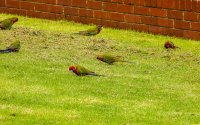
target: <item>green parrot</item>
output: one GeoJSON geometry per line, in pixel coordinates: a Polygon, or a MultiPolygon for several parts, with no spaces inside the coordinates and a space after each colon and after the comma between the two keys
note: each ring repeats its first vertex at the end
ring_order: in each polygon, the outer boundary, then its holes
{"type": "Polygon", "coordinates": [[[98,34],[99,34],[103,27],[102,26],[102,25],[98,26],[94,27],[96,28],[89,29],[85,31],[79,31],[79,33],[74,33],[71,35],[79,35],[90,36],[94,36],[98,34]]]}
{"type": "Polygon", "coordinates": [[[7,48],[6,50],[0,50],[1,53],[6,52],[18,52],[21,47],[20,42],[19,40],[13,43],[8,47],[7,48]]]}
{"type": "Polygon", "coordinates": [[[98,55],[97,58],[99,60],[109,64],[113,64],[113,62],[125,62],[134,63],[136,62],[122,60],[121,59],[120,60],[121,56],[115,56],[108,54],[101,54],[103,55],[98,55]]]}
{"type": "Polygon", "coordinates": [[[69,70],[74,72],[76,75],[81,76],[91,75],[96,76],[103,76],[101,75],[95,74],[95,73],[81,66],[77,65],[78,66],[71,66],[69,69],[69,70]]]}
{"type": "Polygon", "coordinates": [[[3,29],[10,29],[13,24],[18,21],[18,18],[16,17],[11,17],[13,18],[6,19],[2,21],[0,21],[0,28],[3,29]]]}

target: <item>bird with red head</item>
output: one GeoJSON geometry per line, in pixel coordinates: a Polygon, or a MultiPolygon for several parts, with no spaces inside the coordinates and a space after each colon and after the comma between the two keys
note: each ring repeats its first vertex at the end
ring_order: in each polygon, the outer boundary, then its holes
{"type": "Polygon", "coordinates": [[[175,46],[174,46],[173,42],[167,41],[164,45],[164,46],[167,50],[169,48],[173,49],[180,48],[175,46]]]}
{"type": "Polygon", "coordinates": [[[16,17],[11,17],[13,18],[6,19],[0,22],[0,28],[3,29],[10,29],[13,24],[18,21],[18,18],[16,17]]]}

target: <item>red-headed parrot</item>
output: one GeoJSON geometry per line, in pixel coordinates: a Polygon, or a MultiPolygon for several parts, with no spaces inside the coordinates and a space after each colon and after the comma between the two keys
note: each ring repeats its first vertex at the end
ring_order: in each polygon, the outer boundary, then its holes
{"type": "Polygon", "coordinates": [[[0,50],[1,53],[6,52],[18,52],[21,47],[20,42],[21,41],[17,41],[13,43],[8,47],[7,48],[6,50],[0,50]]]}
{"type": "Polygon", "coordinates": [[[3,29],[10,29],[13,24],[18,21],[18,18],[17,17],[13,17],[13,18],[6,19],[0,22],[0,28],[3,29]]]}
{"type": "Polygon", "coordinates": [[[178,47],[174,46],[173,42],[167,41],[164,46],[166,49],[170,48],[175,49],[180,47],[178,47]]]}
{"type": "Polygon", "coordinates": [[[74,72],[76,75],[81,76],[91,75],[96,76],[103,76],[101,75],[95,74],[95,73],[81,66],[77,65],[78,66],[71,66],[69,69],[69,70],[74,72]]]}
{"type": "Polygon", "coordinates": [[[89,29],[85,31],[79,31],[79,33],[75,33],[71,35],[79,35],[90,36],[94,36],[98,34],[99,34],[103,27],[102,26],[102,25],[98,26],[94,27],[96,28],[89,29]]]}
{"type": "Polygon", "coordinates": [[[97,59],[106,63],[111,64],[114,62],[125,62],[134,63],[136,62],[122,60],[119,58],[122,56],[115,56],[107,54],[101,54],[103,55],[99,55],[98,54],[97,59]]]}

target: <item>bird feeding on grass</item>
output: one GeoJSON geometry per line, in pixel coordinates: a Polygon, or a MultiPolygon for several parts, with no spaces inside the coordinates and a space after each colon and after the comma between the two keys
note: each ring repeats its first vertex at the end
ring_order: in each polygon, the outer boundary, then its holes
{"type": "Polygon", "coordinates": [[[11,17],[13,18],[9,18],[2,21],[0,21],[0,28],[6,30],[6,29],[10,29],[13,24],[18,21],[18,18],[16,17],[11,17]]]}
{"type": "Polygon", "coordinates": [[[8,48],[4,50],[0,50],[1,53],[10,52],[18,52],[21,47],[20,42],[18,39],[17,41],[13,43],[8,47],[6,47],[8,48]]]}
{"type": "Polygon", "coordinates": [[[115,56],[108,54],[101,54],[103,55],[98,55],[97,58],[99,60],[109,64],[113,64],[115,62],[124,62],[135,63],[135,62],[123,60],[119,59],[122,57],[120,56],[115,56]]]}
{"type": "Polygon", "coordinates": [[[77,65],[78,66],[72,66],[68,69],[71,71],[73,71],[76,75],[81,76],[91,75],[96,76],[102,76],[104,75],[99,75],[81,66],[77,65]]]}
{"type": "Polygon", "coordinates": [[[77,35],[90,36],[94,36],[98,34],[99,34],[103,27],[102,25],[98,26],[94,27],[96,28],[89,29],[85,31],[79,31],[79,33],[74,33],[70,35],[77,35]]]}

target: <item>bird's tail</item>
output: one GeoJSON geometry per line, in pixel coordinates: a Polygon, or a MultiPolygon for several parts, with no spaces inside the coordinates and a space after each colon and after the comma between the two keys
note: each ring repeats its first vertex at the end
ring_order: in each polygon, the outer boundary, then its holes
{"type": "Polygon", "coordinates": [[[0,54],[1,53],[11,52],[13,50],[0,50],[0,54]]]}
{"type": "Polygon", "coordinates": [[[71,33],[73,34],[69,34],[72,35],[81,35],[81,33],[71,33]]]}
{"type": "Polygon", "coordinates": [[[175,46],[175,49],[181,49],[179,47],[175,46]]]}
{"type": "Polygon", "coordinates": [[[119,60],[122,62],[124,62],[135,63],[135,62],[123,60],[119,60]]]}
{"type": "Polygon", "coordinates": [[[99,76],[103,76],[105,75],[100,75],[93,73],[88,73],[88,75],[99,76]]]}

